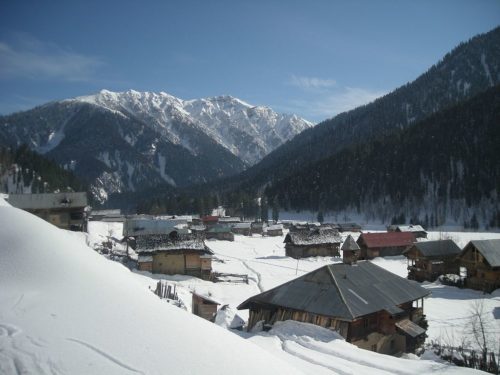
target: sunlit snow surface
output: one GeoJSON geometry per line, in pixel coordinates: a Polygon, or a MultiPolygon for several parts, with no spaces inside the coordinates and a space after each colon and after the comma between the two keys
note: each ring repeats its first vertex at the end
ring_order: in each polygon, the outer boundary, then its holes
{"type": "MultiPolygon", "coordinates": [[[[395,358],[359,349],[347,343],[333,332],[307,324],[288,322],[277,324],[270,332],[250,333],[226,330],[191,315],[191,291],[196,291],[229,306],[228,312],[218,320],[226,327],[235,307],[247,298],[312,270],[341,259],[319,257],[297,261],[285,256],[283,237],[235,236],[235,242],[210,240],[206,243],[215,253],[214,269],[219,272],[249,274],[249,284],[231,283],[213,283],[187,276],[152,275],[146,272],[131,272],[119,264],[108,260],[83,245],[86,241],[94,246],[110,237],[120,238],[121,223],[90,223],[88,236],[62,231],[28,214],[9,207],[0,207],[0,335],[0,374],[34,373],[39,374],[120,374],[135,373],[158,374],[279,373],[292,374],[294,370],[312,374],[379,374],[476,373],[472,370],[451,366],[426,353],[428,360],[395,358]],[[157,298],[149,291],[162,278],[175,286],[188,311],[177,308],[157,298]]],[[[471,302],[478,299],[485,300],[486,310],[492,314],[500,309],[500,296],[443,286],[435,282],[422,285],[433,293],[424,303],[429,325],[429,339],[460,343],[471,302]]],[[[398,257],[375,259],[375,263],[401,276],[406,276],[406,259],[398,257]]],[[[500,234],[450,233],[461,246],[471,238],[500,238],[500,234]]],[[[236,311],[244,319],[248,318],[248,311],[236,311]]],[[[430,233],[431,238],[442,237],[444,233],[430,233]]],[[[494,329],[498,330],[498,319],[494,329]]]]}

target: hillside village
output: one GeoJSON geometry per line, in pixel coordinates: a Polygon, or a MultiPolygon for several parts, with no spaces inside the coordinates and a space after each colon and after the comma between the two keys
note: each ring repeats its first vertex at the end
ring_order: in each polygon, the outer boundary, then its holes
{"type": "Polygon", "coordinates": [[[339,337],[363,350],[400,357],[410,353],[427,356],[440,354],[458,365],[467,366],[467,352],[488,350],[487,358],[480,355],[471,367],[494,371],[498,347],[494,339],[499,327],[497,313],[500,306],[500,234],[473,232],[454,233],[428,232],[420,225],[391,225],[384,231],[366,231],[355,223],[314,223],[285,220],[274,223],[242,221],[237,217],[226,217],[223,208],[215,209],[212,215],[203,217],[166,215],[122,215],[119,210],[91,211],[81,193],[59,193],[55,194],[10,195],[5,199],[8,203],[33,213],[61,228],[84,231],[86,243],[102,256],[125,265],[139,277],[146,288],[163,300],[250,340],[274,329],[282,322],[293,321],[311,324],[336,333],[339,337]],[[466,327],[472,322],[471,310],[478,299],[485,305],[482,317],[488,321],[489,345],[480,347],[466,327]],[[450,350],[462,354],[448,355],[450,350]],[[451,309],[452,300],[459,304],[451,309]],[[74,224],[77,217],[82,221],[74,224]]]}

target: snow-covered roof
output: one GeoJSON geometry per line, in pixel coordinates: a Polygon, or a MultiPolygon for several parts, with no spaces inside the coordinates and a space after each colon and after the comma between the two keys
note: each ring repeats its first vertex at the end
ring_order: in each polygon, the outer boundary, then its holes
{"type": "Polygon", "coordinates": [[[33,374],[99,374],[116,375],[130,373],[157,375],[168,373],[180,375],[195,374],[253,375],[258,374],[300,374],[299,369],[240,337],[161,300],[125,267],[110,261],[88,247],[82,239],[66,231],[61,230],[30,214],[12,207],[4,206],[0,203],[0,237],[6,246],[0,246],[0,314],[2,318],[0,324],[1,372],[8,374],[23,372],[33,374]]]}
{"type": "Polygon", "coordinates": [[[396,225],[396,230],[400,231],[401,232],[425,232],[425,229],[420,225],[398,225],[397,227],[396,225]]]}
{"type": "Polygon", "coordinates": [[[274,231],[283,230],[283,225],[281,224],[272,224],[274,225],[270,225],[265,229],[268,231],[274,231]]]}
{"type": "Polygon", "coordinates": [[[22,209],[30,210],[43,209],[66,208],[85,208],[88,204],[86,192],[67,192],[65,193],[53,193],[31,194],[9,194],[8,201],[12,206],[22,209]]]}
{"type": "Polygon", "coordinates": [[[286,235],[284,242],[287,243],[291,243],[295,245],[300,245],[304,246],[309,245],[332,244],[339,244],[342,242],[341,238],[336,230],[326,230],[317,229],[313,230],[303,230],[295,232],[291,232],[286,235]]]}
{"type": "Polygon", "coordinates": [[[202,239],[197,237],[181,236],[175,240],[166,235],[152,235],[150,236],[141,236],[137,238],[135,251],[139,254],[162,252],[185,250],[200,252],[206,254],[212,254],[213,252],[207,247],[202,239]]]}

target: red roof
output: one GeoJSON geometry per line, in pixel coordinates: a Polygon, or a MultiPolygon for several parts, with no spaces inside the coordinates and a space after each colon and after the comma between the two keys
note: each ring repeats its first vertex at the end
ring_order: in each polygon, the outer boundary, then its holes
{"type": "Polygon", "coordinates": [[[202,221],[206,223],[209,222],[218,222],[219,218],[218,216],[204,216],[202,219],[202,221]]]}
{"type": "Polygon", "coordinates": [[[383,233],[363,233],[358,240],[358,245],[362,240],[367,248],[393,247],[397,247],[408,246],[412,244],[416,241],[415,236],[412,232],[385,232],[383,233]]]}

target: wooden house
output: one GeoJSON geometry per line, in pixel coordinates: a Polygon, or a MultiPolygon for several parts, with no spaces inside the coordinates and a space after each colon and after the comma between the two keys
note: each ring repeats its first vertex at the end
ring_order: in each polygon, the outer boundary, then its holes
{"type": "Polygon", "coordinates": [[[470,241],[458,255],[459,266],[466,269],[465,282],[466,287],[487,292],[491,292],[500,287],[500,239],[492,240],[478,240],[470,241]]]}
{"type": "Polygon", "coordinates": [[[192,292],[192,313],[203,318],[212,322],[214,322],[217,312],[218,306],[222,304],[210,297],[196,292],[192,292]]]}
{"type": "Polygon", "coordinates": [[[263,233],[264,227],[264,223],[262,222],[252,222],[251,225],[251,230],[252,234],[258,234],[262,235],[263,233]]]}
{"type": "Polygon", "coordinates": [[[362,233],[358,238],[357,243],[361,250],[360,259],[371,259],[378,257],[401,255],[406,248],[413,244],[416,240],[414,234],[410,232],[384,232],[380,233],[362,233]]]}
{"type": "Polygon", "coordinates": [[[233,233],[247,236],[251,236],[252,234],[251,222],[243,222],[241,223],[236,223],[232,225],[231,230],[233,233]]]}
{"type": "Polygon", "coordinates": [[[451,239],[446,240],[417,242],[412,245],[402,253],[408,258],[408,279],[415,280],[420,282],[425,281],[435,281],[440,275],[447,274],[458,274],[459,268],[457,260],[457,256],[461,250],[451,239]]]}
{"type": "Polygon", "coordinates": [[[306,230],[294,232],[289,232],[286,236],[284,241],[285,245],[286,255],[296,259],[315,256],[340,256],[339,248],[340,248],[341,239],[336,230],[323,230],[320,228],[312,230],[306,230]]]}
{"type": "Polygon", "coordinates": [[[138,253],[138,269],[149,271],[153,273],[170,274],[168,275],[179,274],[189,275],[209,280],[211,276],[213,252],[205,245],[203,240],[199,238],[187,236],[183,236],[173,239],[166,235],[149,236],[141,236],[137,238],[135,251],[138,253]]]}
{"type": "Polygon", "coordinates": [[[239,305],[237,309],[249,309],[248,330],[252,329],[257,322],[263,321],[265,327],[271,327],[276,321],[293,320],[315,324],[338,332],[349,342],[361,348],[387,354],[394,354],[413,351],[425,341],[425,329],[419,326],[423,318],[423,298],[431,293],[415,282],[404,279],[368,261],[361,261],[353,265],[342,263],[327,265],[291,281],[250,298],[239,305]]]}
{"type": "Polygon", "coordinates": [[[416,238],[427,238],[427,233],[424,228],[420,225],[413,225],[409,224],[411,225],[391,225],[387,227],[387,231],[390,232],[410,232],[414,234],[416,238]]]}
{"type": "Polygon", "coordinates": [[[283,236],[283,226],[280,224],[272,224],[274,225],[269,225],[269,226],[265,228],[264,235],[272,237],[273,236],[283,236]]]}
{"type": "Polygon", "coordinates": [[[230,241],[234,241],[234,235],[231,230],[231,227],[227,225],[221,225],[219,224],[214,226],[210,227],[206,230],[205,235],[207,239],[214,239],[230,241]]]}
{"type": "Polygon", "coordinates": [[[86,231],[87,217],[87,205],[88,207],[87,194],[84,192],[68,192],[64,193],[23,194],[9,194],[7,202],[13,206],[29,212],[37,216],[62,229],[77,231],[86,231]]]}

